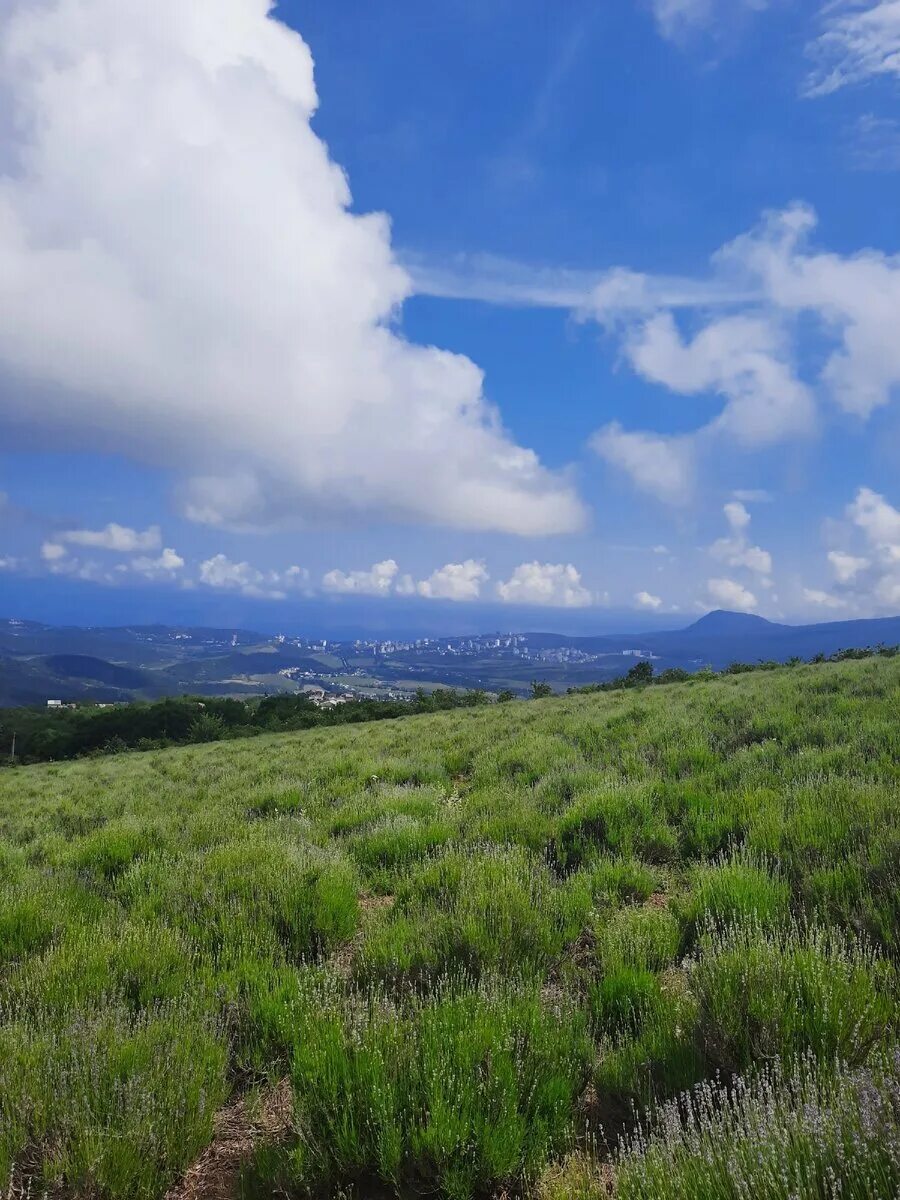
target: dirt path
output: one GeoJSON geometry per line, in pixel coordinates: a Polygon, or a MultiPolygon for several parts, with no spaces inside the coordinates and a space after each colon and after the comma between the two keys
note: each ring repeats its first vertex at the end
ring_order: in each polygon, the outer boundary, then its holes
{"type": "Polygon", "coordinates": [[[283,1080],[250,1107],[244,1098],[216,1114],[212,1141],[178,1183],[166,1193],[165,1200],[234,1200],[241,1170],[259,1146],[285,1137],[291,1129],[292,1101],[290,1086],[287,1080],[283,1080]]]}

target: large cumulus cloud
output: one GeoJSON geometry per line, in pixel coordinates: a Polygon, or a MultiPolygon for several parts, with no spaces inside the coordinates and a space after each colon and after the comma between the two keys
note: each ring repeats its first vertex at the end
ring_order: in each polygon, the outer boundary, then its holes
{"type": "Polygon", "coordinates": [[[582,522],[582,508],[567,481],[545,470],[532,452],[515,444],[483,397],[481,372],[468,358],[406,341],[395,322],[411,283],[393,256],[386,216],[353,214],[348,181],[310,125],[317,102],[310,51],[299,36],[274,19],[265,0],[11,0],[0,33],[0,68],[13,129],[0,174],[0,413],[10,436],[38,434],[58,446],[122,453],[175,470],[185,511],[197,520],[235,525],[360,516],[442,523],[532,535],[572,529],[582,522]]]}

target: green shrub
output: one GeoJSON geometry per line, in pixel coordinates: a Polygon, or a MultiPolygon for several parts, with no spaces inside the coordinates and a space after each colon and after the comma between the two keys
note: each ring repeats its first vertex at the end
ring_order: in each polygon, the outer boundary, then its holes
{"type": "Polygon", "coordinates": [[[696,1037],[696,1006],[691,996],[674,985],[661,990],[660,998],[643,1008],[633,1030],[621,1026],[614,1032],[627,1035],[614,1038],[602,1046],[594,1075],[594,1082],[604,1126],[613,1128],[625,1122],[635,1107],[643,1111],[691,1086],[703,1077],[706,1066],[704,1055],[696,1037]]]}
{"type": "Polygon", "coordinates": [[[411,816],[402,813],[389,815],[375,824],[348,837],[346,843],[348,851],[362,869],[372,878],[382,878],[391,882],[398,873],[448,843],[455,836],[452,824],[444,818],[421,821],[411,816]]]}
{"type": "MultiPolygon", "coordinates": [[[[900,949],[900,657],[695,679],[677,686],[562,698],[0,771],[0,1189],[14,1161],[13,1192],[115,1200],[161,1196],[208,1135],[227,1078],[241,1085],[295,1074],[299,1134],[257,1166],[261,1194],[527,1196],[565,1200],[606,1194],[613,1173],[588,1153],[594,1137],[609,1144],[641,1114],[719,1070],[723,1079],[768,1062],[774,1090],[767,1104],[784,1103],[787,1148],[794,1136],[814,1185],[792,1178],[802,1200],[823,1200],[830,1165],[846,1197],[891,1194],[881,1168],[894,1143],[876,1105],[875,1135],[862,1157],[836,1134],[820,1157],[788,1101],[798,1052],[816,1058],[817,1070],[862,1071],[897,1043],[897,958],[900,949]]],[[[680,1139],[676,1159],[660,1160],[667,1191],[705,1199],[769,1196],[769,1176],[740,1175],[745,1192],[732,1197],[726,1171],[710,1184],[680,1139]]],[[[753,1142],[723,1127],[719,1162],[746,1162],[753,1142]]],[[[616,1171],[624,1188],[633,1166],[632,1196],[649,1178],[635,1154],[616,1171]]],[[[761,1128],[761,1155],[778,1170],[790,1163],[761,1128]]],[[[197,700],[159,710],[191,722],[197,700]]]]}
{"type": "Polygon", "coordinates": [[[654,795],[646,789],[613,788],[606,793],[581,799],[562,815],[559,821],[557,834],[549,849],[551,860],[563,872],[577,869],[601,851],[617,856],[634,856],[652,863],[667,863],[677,856],[677,831],[668,824],[654,795]]]}
{"type": "Polygon", "coordinates": [[[64,861],[66,865],[98,882],[107,882],[116,878],[135,860],[160,847],[160,838],[157,830],[151,825],[130,819],[107,824],[77,841],[65,854],[64,861]]]}
{"type": "Polygon", "coordinates": [[[110,1003],[99,1009],[75,1009],[63,1028],[46,1028],[25,1019],[0,1026],[0,1177],[8,1181],[27,1153],[27,1172],[39,1188],[58,1192],[64,1183],[67,1194],[153,1200],[209,1141],[214,1112],[225,1096],[226,1047],[207,1020],[182,1002],[136,1018],[110,1003]]]}
{"type": "Polygon", "coordinates": [[[660,971],[671,963],[677,955],[680,941],[680,928],[678,922],[668,909],[649,907],[629,907],[618,911],[597,933],[597,956],[601,971],[605,973],[625,969],[660,971]]]}
{"type": "Polygon", "coordinates": [[[698,1031],[706,1055],[714,1065],[730,1071],[741,1071],[757,1061],[787,1060],[806,1051],[825,1061],[862,1062],[873,1047],[886,1036],[896,1019],[891,966],[853,938],[833,931],[792,927],[782,930],[766,930],[754,922],[710,932],[701,939],[700,952],[689,978],[699,1006],[698,1031]]]}
{"type": "Polygon", "coordinates": [[[77,882],[27,871],[15,882],[0,885],[0,966],[21,960],[47,946],[72,921],[97,919],[98,902],[77,882]]]}
{"type": "Polygon", "coordinates": [[[521,848],[490,848],[445,854],[414,870],[398,889],[394,908],[365,938],[359,954],[360,974],[369,979],[392,979],[438,975],[463,969],[475,974],[493,970],[516,976],[540,972],[580,930],[587,915],[590,899],[584,892],[558,884],[544,864],[521,848]]]}
{"type": "MultiPolygon", "coordinates": [[[[622,904],[643,901],[649,898],[661,886],[661,877],[658,869],[636,859],[599,856],[589,860],[579,874],[584,880],[594,902],[605,906],[618,907],[622,904]]],[[[580,876],[572,876],[575,881],[580,876]]]]}
{"type": "Polygon", "coordinates": [[[624,966],[611,971],[591,986],[590,1006],[593,1025],[597,1032],[615,1037],[625,1034],[638,1035],[644,1027],[650,1015],[657,1012],[664,1000],[659,978],[649,970],[624,966]]]}
{"type": "Polygon", "coordinates": [[[64,1018],[71,1009],[106,1000],[136,1011],[198,992],[200,981],[193,955],[180,936],[167,928],[136,921],[107,921],[99,924],[72,924],[48,950],[27,960],[0,985],[0,994],[16,1011],[52,1013],[64,1018]]]}
{"type": "Polygon", "coordinates": [[[195,947],[215,957],[241,954],[247,946],[267,947],[270,954],[278,948],[295,960],[331,949],[354,934],[358,917],[358,880],[351,864],[337,855],[320,849],[261,836],[249,837],[197,853],[176,857],[157,857],[135,864],[120,880],[119,895],[135,914],[172,925],[187,935],[195,947]]]}
{"type": "Polygon", "coordinates": [[[788,919],[790,910],[790,890],[788,884],[748,856],[737,855],[712,864],[694,866],[689,875],[689,893],[676,907],[686,926],[686,938],[692,943],[700,927],[709,922],[732,923],[741,920],[756,920],[760,925],[769,926],[782,923],[788,919]]]}
{"type": "Polygon", "coordinates": [[[550,1015],[533,994],[448,983],[431,1001],[414,999],[404,1012],[393,1011],[377,995],[340,997],[312,993],[298,1023],[292,1070],[302,1140],[292,1156],[296,1183],[374,1177],[395,1188],[411,1182],[459,1200],[517,1178],[534,1177],[552,1154],[565,1148],[572,1134],[573,1103],[585,1071],[587,1044],[575,1014],[550,1015]]]}

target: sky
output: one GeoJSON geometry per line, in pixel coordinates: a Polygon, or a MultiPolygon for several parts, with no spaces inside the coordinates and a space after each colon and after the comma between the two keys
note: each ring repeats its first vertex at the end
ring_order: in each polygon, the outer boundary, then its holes
{"type": "Polygon", "coordinates": [[[900,0],[568,0],[457,0],[440,6],[404,0],[153,0],[8,0],[0,30],[0,614],[78,624],[187,621],[319,633],[547,629],[582,632],[683,625],[716,607],[798,622],[896,614],[900,601],[900,0]]]}

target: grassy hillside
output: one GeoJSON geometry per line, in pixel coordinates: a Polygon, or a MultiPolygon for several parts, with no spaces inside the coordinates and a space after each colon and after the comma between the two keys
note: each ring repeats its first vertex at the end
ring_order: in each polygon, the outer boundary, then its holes
{"type": "Polygon", "coordinates": [[[161,1197],[212,1138],[215,1112],[241,1098],[241,1111],[260,1114],[240,1185],[248,1195],[446,1195],[532,1194],[544,1200],[657,1197],[894,1197],[900,1187],[900,1073],[897,956],[900,949],[900,659],[878,659],[524,704],[5,771],[0,780],[0,1177],[73,1196],[161,1197]],[[288,1116],[267,1139],[265,1115],[276,1084],[288,1116]]]}

